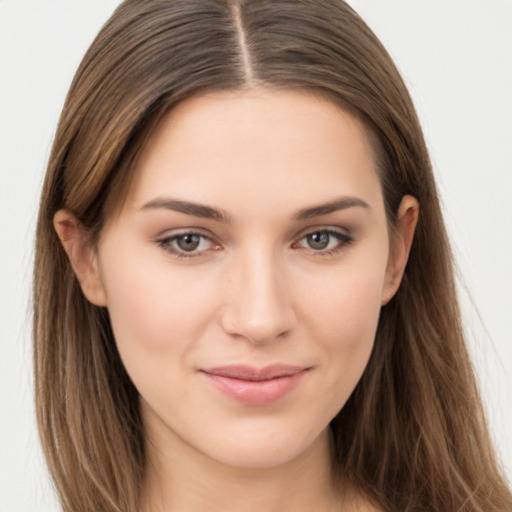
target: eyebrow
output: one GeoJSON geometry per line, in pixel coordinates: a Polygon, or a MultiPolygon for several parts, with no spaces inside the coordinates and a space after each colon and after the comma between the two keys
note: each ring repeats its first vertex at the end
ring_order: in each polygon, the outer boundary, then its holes
{"type": "Polygon", "coordinates": [[[354,207],[361,207],[365,209],[371,209],[370,204],[359,198],[350,196],[346,196],[323,204],[300,210],[294,214],[293,218],[298,221],[306,220],[315,217],[329,214],[341,210],[354,207]]]}
{"type": "Polygon", "coordinates": [[[225,211],[208,206],[192,202],[165,198],[157,198],[141,206],[141,210],[154,209],[166,209],[194,216],[196,217],[208,219],[227,224],[231,222],[231,216],[225,211]]]}
{"type": "MultiPolygon", "coordinates": [[[[201,218],[208,219],[227,224],[231,223],[231,216],[225,211],[201,204],[187,201],[165,198],[156,198],[145,204],[141,208],[141,210],[166,209],[201,218]]],[[[355,207],[361,207],[367,209],[371,209],[369,204],[363,200],[357,197],[347,196],[319,205],[299,210],[293,215],[293,219],[297,221],[301,221],[320,216],[326,215],[337,211],[355,207]]]]}

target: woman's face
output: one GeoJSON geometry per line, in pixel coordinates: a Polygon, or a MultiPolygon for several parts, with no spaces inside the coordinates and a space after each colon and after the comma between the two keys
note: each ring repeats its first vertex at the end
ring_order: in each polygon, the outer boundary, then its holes
{"type": "Polygon", "coordinates": [[[391,297],[397,285],[396,268],[391,258],[383,198],[370,147],[360,123],[332,104],[306,93],[257,90],[241,93],[212,93],[183,102],[162,121],[140,158],[128,197],[121,210],[107,224],[100,239],[96,260],[102,290],[93,300],[108,307],[118,349],[127,371],[140,394],[143,419],[150,438],[162,451],[195,453],[236,467],[271,467],[297,458],[326,438],[329,422],[340,411],[363,373],[372,349],[381,305],[391,297]]]}

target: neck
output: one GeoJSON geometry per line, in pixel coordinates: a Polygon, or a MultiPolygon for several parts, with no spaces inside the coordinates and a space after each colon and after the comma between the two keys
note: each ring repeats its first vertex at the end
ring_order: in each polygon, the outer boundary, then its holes
{"type": "Polygon", "coordinates": [[[183,444],[176,446],[166,452],[156,448],[155,443],[148,442],[147,451],[149,461],[143,491],[144,510],[163,512],[226,511],[249,512],[330,511],[341,510],[342,497],[332,482],[331,446],[329,433],[325,431],[308,450],[293,460],[275,467],[255,468],[242,468],[226,466],[196,451],[188,445],[183,444]]]}

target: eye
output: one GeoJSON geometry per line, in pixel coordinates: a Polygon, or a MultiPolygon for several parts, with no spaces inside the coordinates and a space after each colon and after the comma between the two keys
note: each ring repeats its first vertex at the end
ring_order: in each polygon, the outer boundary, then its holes
{"type": "Polygon", "coordinates": [[[168,252],[179,257],[191,257],[198,256],[209,250],[216,250],[221,249],[219,245],[203,234],[191,232],[186,232],[157,240],[159,246],[168,252]]]}
{"type": "Polygon", "coordinates": [[[311,232],[302,237],[295,245],[297,247],[308,249],[320,254],[331,254],[336,252],[352,242],[353,238],[347,234],[332,230],[325,229],[311,232]]]}
{"type": "Polygon", "coordinates": [[[179,249],[184,251],[189,252],[196,250],[200,246],[202,239],[201,235],[193,234],[187,234],[178,237],[174,240],[179,249]]]}

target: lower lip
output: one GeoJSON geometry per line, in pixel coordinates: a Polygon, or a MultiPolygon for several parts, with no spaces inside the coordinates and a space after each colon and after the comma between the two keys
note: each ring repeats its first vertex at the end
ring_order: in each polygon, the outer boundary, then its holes
{"type": "Polygon", "coordinates": [[[238,401],[246,405],[258,406],[259,405],[266,405],[277,401],[289,393],[294,388],[298,385],[303,376],[307,373],[306,369],[302,371],[294,374],[261,381],[252,381],[216,375],[203,372],[211,384],[225,395],[238,401]]]}

